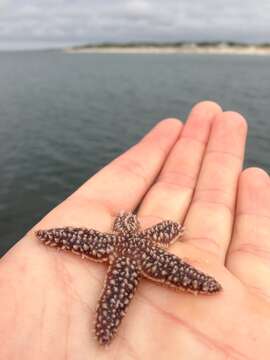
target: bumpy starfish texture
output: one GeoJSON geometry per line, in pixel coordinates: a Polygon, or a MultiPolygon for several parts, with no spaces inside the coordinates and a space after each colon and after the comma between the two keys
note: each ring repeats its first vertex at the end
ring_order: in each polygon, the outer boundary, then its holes
{"type": "Polygon", "coordinates": [[[71,227],[57,228],[37,231],[36,236],[47,245],[67,250],[96,261],[106,261],[110,264],[102,293],[96,310],[95,334],[99,343],[103,345],[110,343],[116,332],[126,312],[128,306],[142,277],[179,289],[197,293],[213,294],[221,290],[221,285],[213,278],[196,269],[181,259],[165,250],[164,248],[171,244],[183,235],[183,227],[178,223],[168,220],[163,221],[145,230],[141,230],[139,222],[135,214],[125,212],[117,216],[114,222],[112,234],[99,232],[93,229],[71,227]]]}

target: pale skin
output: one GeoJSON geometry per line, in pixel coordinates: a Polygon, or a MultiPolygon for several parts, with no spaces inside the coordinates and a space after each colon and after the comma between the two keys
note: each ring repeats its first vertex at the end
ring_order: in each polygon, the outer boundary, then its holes
{"type": "Polygon", "coordinates": [[[225,112],[215,103],[206,101],[198,104],[193,108],[184,126],[178,119],[168,119],[159,123],[138,143],[99,172],[62,203],[54,209],[21,239],[0,261],[0,360],[69,359],[75,360],[98,359],[167,359],[210,360],[237,359],[257,360],[270,358],[270,181],[266,172],[257,168],[242,169],[247,129],[246,120],[236,112],[225,112]],[[106,266],[43,246],[35,237],[34,230],[70,225],[91,227],[101,231],[110,231],[113,219],[120,210],[136,210],[143,226],[149,226],[164,219],[171,219],[184,223],[186,230],[185,236],[170,247],[170,251],[217,279],[222,284],[223,292],[210,296],[177,292],[146,280],[142,281],[114,340],[107,348],[102,348],[95,340],[92,331],[95,309],[105,276],[106,266]]]}

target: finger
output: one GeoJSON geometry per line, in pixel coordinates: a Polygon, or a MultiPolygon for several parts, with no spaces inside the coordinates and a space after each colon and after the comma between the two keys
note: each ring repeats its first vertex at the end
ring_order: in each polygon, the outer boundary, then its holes
{"type": "Polygon", "coordinates": [[[168,119],[161,122],[153,129],[137,144],[104,168],[81,187],[75,194],[85,196],[89,198],[97,198],[101,201],[110,203],[112,208],[117,211],[121,208],[127,209],[134,208],[138,203],[159,172],[162,165],[165,159],[178,137],[182,126],[180,121],[175,119],[168,119]]]}
{"type": "Polygon", "coordinates": [[[148,225],[161,219],[168,219],[182,221],[190,203],[203,156],[208,138],[212,122],[216,114],[220,113],[221,109],[216,103],[205,101],[196,105],[192,110],[189,116],[179,139],[172,150],[163,168],[159,177],[148,192],[139,210],[139,215],[144,221],[148,225]]]}
{"type": "Polygon", "coordinates": [[[244,171],[241,175],[239,185],[239,189],[235,223],[232,241],[227,256],[227,266],[229,270],[250,287],[270,297],[270,182],[268,174],[261,169],[251,168],[244,171]]]}
{"type": "Polygon", "coordinates": [[[212,129],[195,192],[185,223],[185,226],[187,230],[185,240],[189,243],[209,252],[213,252],[215,256],[224,261],[226,250],[230,240],[233,222],[235,201],[237,188],[238,177],[242,168],[247,128],[245,119],[240,114],[233,112],[225,112],[216,116],[212,129]]]}
{"type": "Polygon", "coordinates": [[[135,208],[141,200],[146,191],[153,181],[159,172],[161,167],[169,152],[179,136],[182,126],[181,121],[174,119],[167,119],[157,124],[142,140],[116,159],[106,166],[84,184],[73,194],[43,219],[42,226],[61,227],[62,225],[77,226],[94,226],[102,231],[108,229],[111,224],[111,217],[121,210],[131,210],[135,208]]]}

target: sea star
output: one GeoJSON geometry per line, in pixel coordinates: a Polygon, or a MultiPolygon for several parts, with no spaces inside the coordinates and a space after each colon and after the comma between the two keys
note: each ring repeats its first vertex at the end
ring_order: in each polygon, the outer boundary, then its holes
{"type": "Polygon", "coordinates": [[[178,223],[168,220],[163,221],[145,230],[141,230],[137,216],[129,212],[123,212],[116,217],[113,227],[113,233],[103,233],[92,229],[72,227],[56,228],[45,230],[38,230],[35,235],[47,245],[67,250],[96,261],[106,261],[110,263],[105,283],[96,311],[95,334],[99,343],[103,345],[110,343],[126,313],[126,309],[130,302],[142,277],[171,286],[175,288],[192,292],[211,294],[221,290],[221,285],[213,278],[199,271],[178,257],[168,252],[163,248],[171,244],[183,234],[183,227],[178,223]]]}

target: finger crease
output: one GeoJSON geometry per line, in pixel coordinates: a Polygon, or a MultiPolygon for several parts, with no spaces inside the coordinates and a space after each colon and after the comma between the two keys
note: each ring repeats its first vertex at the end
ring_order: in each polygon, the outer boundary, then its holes
{"type": "Polygon", "coordinates": [[[242,244],[236,248],[230,251],[230,257],[232,254],[239,253],[246,253],[264,260],[268,263],[270,263],[270,250],[260,246],[248,243],[244,243],[242,244]]]}
{"type": "Polygon", "coordinates": [[[243,282],[247,288],[261,297],[265,300],[269,302],[270,302],[270,294],[265,291],[262,287],[255,286],[250,284],[245,281],[243,281],[243,282]]]}
{"type": "Polygon", "coordinates": [[[154,222],[160,221],[164,221],[164,218],[160,216],[156,215],[149,214],[145,215],[143,213],[143,216],[140,216],[140,218],[145,220],[146,219],[150,219],[152,221],[156,221],[154,222]]]}
{"type": "Polygon", "coordinates": [[[129,158],[130,159],[123,160],[116,163],[115,162],[116,169],[117,167],[123,171],[127,173],[127,174],[132,176],[138,179],[143,182],[144,185],[148,186],[149,182],[149,181],[146,175],[145,174],[145,169],[140,163],[129,158]]]}
{"type": "Polygon", "coordinates": [[[196,328],[192,322],[188,322],[184,320],[165,309],[161,306],[155,303],[147,297],[141,294],[141,298],[156,311],[170,321],[186,329],[193,337],[207,348],[210,349],[214,349],[227,358],[234,359],[241,359],[245,360],[250,359],[236,348],[233,347],[228,344],[220,342],[217,339],[211,338],[205,333],[200,330],[201,329],[196,328]]]}
{"type": "Polygon", "coordinates": [[[208,237],[204,237],[198,236],[199,237],[191,236],[185,236],[184,234],[183,241],[183,242],[187,242],[200,250],[204,250],[205,252],[206,247],[208,252],[215,255],[221,251],[221,244],[216,240],[212,238],[208,237]]]}
{"type": "Polygon", "coordinates": [[[234,215],[234,208],[233,208],[225,203],[220,201],[208,200],[201,199],[195,196],[192,202],[192,205],[197,204],[208,205],[212,205],[223,208],[228,211],[231,217],[235,216],[234,215]]]}
{"type": "Polygon", "coordinates": [[[191,140],[191,141],[201,145],[204,147],[206,146],[207,142],[207,141],[200,140],[192,137],[190,136],[183,135],[181,136],[179,141],[181,141],[181,139],[184,139],[191,140]]]}
{"type": "Polygon", "coordinates": [[[235,202],[231,199],[234,199],[234,193],[230,193],[220,188],[196,188],[195,194],[194,194],[193,198],[193,202],[198,202],[196,201],[212,204],[217,204],[228,209],[231,214],[231,216],[235,216],[234,215],[235,210],[233,206],[229,205],[230,204],[235,202]]]}
{"type": "Polygon", "coordinates": [[[249,216],[251,217],[260,218],[264,218],[270,220],[270,215],[265,214],[261,214],[250,212],[237,212],[236,216],[237,218],[246,216],[249,217],[249,216]]]}
{"type": "Polygon", "coordinates": [[[155,152],[158,151],[161,153],[161,157],[164,158],[167,156],[168,150],[168,146],[167,144],[161,145],[162,144],[161,142],[153,141],[153,144],[151,140],[149,141],[149,139],[142,139],[141,142],[134,146],[145,145],[148,149],[149,145],[150,145],[153,150],[153,147],[155,147],[155,152]],[[148,141],[150,144],[147,144],[148,141]]]}
{"type": "Polygon", "coordinates": [[[210,149],[206,151],[206,155],[213,154],[219,154],[231,157],[238,160],[242,162],[242,157],[234,153],[226,151],[220,150],[212,150],[210,149]]]}
{"type": "Polygon", "coordinates": [[[99,211],[103,211],[107,213],[113,218],[118,214],[121,209],[116,209],[116,206],[107,199],[98,198],[98,196],[96,197],[91,196],[93,195],[82,194],[79,192],[75,192],[69,197],[64,201],[66,202],[70,201],[72,202],[72,206],[74,206],[74,201],[78,202],[80,206],[80,203],[84,203],[87,205],[91,206],[95,205],[95,207],[97,207],[99,211]]]}
{"type": "Polygon", "coordinates": [[[195,186],[195,181],[197,181],[193,178],[188,176],[185,176],[185,174],[181,174],[177,173],[178,177],[179,175],[181,176],[176,179],[178,180],[175,180],[170,176],[168,180],[167,177],[163,176],[156,181],[155,186],[161,186],[170,187],[175,189],[178,191],[182,189],[187,189],[193,191],[195,186]]]}

